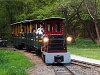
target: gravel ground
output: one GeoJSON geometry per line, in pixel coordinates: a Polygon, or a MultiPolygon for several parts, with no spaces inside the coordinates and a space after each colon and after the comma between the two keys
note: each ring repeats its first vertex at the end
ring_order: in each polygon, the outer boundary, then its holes
{"type": "Polygon", "coordinates": [[[29,58],[32,63],[36,65],[26,70],[29,74],[30,75],[55,75],[54,70],[49,66],[48,66],[43,62],[41,58],[36,55],[37,54],[27,52],[23,50],[19,50],[19,51],[29,58]]]}
{"type": "Polygon", "coordinates": [[[67,66],[70,70],[74,72],[75,75],[100,75],[99,71],[98,73],[97,70],[91,68],[87,68],[75,65],[70,65],[72,66],[67,66]]]}

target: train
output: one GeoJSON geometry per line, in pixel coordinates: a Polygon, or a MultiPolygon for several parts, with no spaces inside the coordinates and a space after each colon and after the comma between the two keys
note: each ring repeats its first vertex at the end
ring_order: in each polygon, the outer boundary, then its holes
{"type": "MultiPolygon", "coordinates": [[[[65,18],[53,17],[52,18],[38,19],[30,20],[26,20],[19,22],[18,22],[11,24],[12,32],[12,41],[15,48],[20,49],[25,49],[29,52],[33,52],[32,51],[36,53],[37,55],[41,56],[41,57],[44,62],[44,63],[48,64],[59,63],[66,64],[71,62],[71,58],[70,54],[67,50],[67,39],[66,35],[64,31],[64,22],[65,18]],[[40,25],[42,25],[42,27],[44,30],[44,31],[43,35],[38,33],[36,33],[40,25]]],[[[71,38],[69,38],[70,40],[71,42],[71,38]]]]}

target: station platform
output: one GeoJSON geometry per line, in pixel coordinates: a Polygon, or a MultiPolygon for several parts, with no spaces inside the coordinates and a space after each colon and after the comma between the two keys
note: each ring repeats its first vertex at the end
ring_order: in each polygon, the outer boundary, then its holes
{"type": "Polygon", "coordinates": [[[80,56],[75,55],[71,55],[71,59],[80,61],[85,62],[92,64],[95,64],[100,65],[100,60],[97,60],[93,59],[80,56]]]}

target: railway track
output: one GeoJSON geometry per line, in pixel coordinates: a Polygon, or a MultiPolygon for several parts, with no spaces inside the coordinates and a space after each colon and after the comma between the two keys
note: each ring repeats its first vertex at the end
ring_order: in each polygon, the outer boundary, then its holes
{"type": "Polygon", "coordinates": [[[87,69],[89,69],[94,70],[100,74],[100,65],[96,64],[93,64],[85,62],[74,60],[72,60],[71,62],[72,66],[73,64],[84,68],[87,69]]]}
{"type": "Polygon", "coordinates": [[[71,64],[59,66],[52,66],[53,69],[55,73],[55,75],[100,75],[100,65],[87,63],[85,62],[80,61],[72,60],[71,64]]]}
{"type": "Polygon", "coordinates": [[[96,67],[100,68],[100,65],[96,64],[94,64],[86,62],[74,60],[71,60],[71,64],[73,64],[85,67],[89,68],[96,67]]]}
{"type": "Polygon", "coordinates": [[[53,69],[55,73],[55,75],[75,75],[67,66],[63,65],[64,66],[52,66],[53,69]]]}

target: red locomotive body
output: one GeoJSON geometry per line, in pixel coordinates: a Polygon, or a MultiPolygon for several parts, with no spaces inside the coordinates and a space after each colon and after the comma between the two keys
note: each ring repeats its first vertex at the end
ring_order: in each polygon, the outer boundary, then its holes
{"type": "Polygon", "coordinates": [[[64,33],[64,26],[63,22],[64,18],[46,18],[48,19],[44,19],[43,23],[45,30],[45,34],[43,38],[43,43],[45,44],[41,47],[42,57],[46,64],[47,63],[69,63],[71,59],[70,60],[70,56],[69,52],[67,52],[66,37],[64,33]]]}

